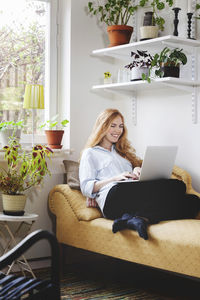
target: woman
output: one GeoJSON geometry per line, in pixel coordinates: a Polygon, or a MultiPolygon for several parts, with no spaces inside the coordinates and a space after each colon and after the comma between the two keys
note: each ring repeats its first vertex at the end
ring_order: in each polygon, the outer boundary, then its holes
{"type": "Polygon", "coordinates": [[[163,179],[139,182],[134,180],[139,178],[142,161],[135,155],[135,150],[130,144],[127,138],[127,131],[122,114],[117,109],[107,109],[99,115],[81,157],[79,172],[81,190],[84,195],[91,198],[95,198],[105,218],[114,220],[112,229],[113,233],[126,228],[137,230],[139,235],[144,239],[148,239],[147,229],[147,225],[155,223],[164,220],[187,218],[194,218],[199,209],[200,202],[198,197],[194,195],[187,195],[185,185],[182,181],[171,179],[163,179]],[[128,183],[123,183],[123,181],[128,179],[132,180],[128,183]]]}

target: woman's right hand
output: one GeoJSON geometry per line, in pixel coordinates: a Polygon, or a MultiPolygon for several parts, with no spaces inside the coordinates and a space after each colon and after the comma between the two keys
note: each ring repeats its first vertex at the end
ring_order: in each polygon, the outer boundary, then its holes
{"type": "Polygon", "coordinates": [[[136,174],[129,172],[124,172],[120,174],[114,177],[113,176],[113,181],[121,181],[125,180],[130,179],[134,180],[138,178],[136,174]]]}
{"type": "Polygon", "coordinates": [[[95,182],[93,189],[93,193],[97,193],[102,187],[112,182],[119,181],[128,180],[126,179],[131,179],[135,180],[138,179],[137,175],[133,173],[129,172],[124,172],[120,174],[111,178],[104,180],[95,182]]]}

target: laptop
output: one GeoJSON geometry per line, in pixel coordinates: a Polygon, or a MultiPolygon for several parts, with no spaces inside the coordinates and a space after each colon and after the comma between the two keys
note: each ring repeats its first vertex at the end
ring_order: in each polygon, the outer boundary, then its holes
{"type": "Polygon", "coordinates": [[[137,180],[128,179],[126,180],[118,181],[118,183],[132,182],[139,181],[158,179],[168,179],[171,177],[172,171],[175,161],[178,148],[177,146],[147,146],[147,147],[141,169],[141,173],[139,179],[137,180]]]}

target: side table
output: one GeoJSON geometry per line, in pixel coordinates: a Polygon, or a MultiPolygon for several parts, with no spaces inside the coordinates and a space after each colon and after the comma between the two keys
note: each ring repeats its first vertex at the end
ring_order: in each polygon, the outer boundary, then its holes
{"type": "MultiPolygon", "coordinates": [[[[0,228],[1,226],[6,229],[5,230],[7,234],[5,235],[1,229],[0,234],[0,242],[3,253],[4,254],[18,243],[17,238],[19,238],[19,235],[20,230],[24,229],[24,233],[20,238],[21,240],[22,239],[27,235],[30,233],[31,229],[32,226],[38,217],[38,215],[36,214],[32,214],[26,213],[22,216],[12,216],[6,215],[1,212],[0,213],[0,228]],[[16,227],[13,229],[11,225],[13,222],[17,223],[16,227]]],[[[31,267],[24,255],[22,255],[21,258],[15,261],[9,266],[8,265],[8,270],[6,273],[7,276],[11,271],[14,265],[17,264],[23,275],[25,276],[25,272],[24,271],[30,272],[33,278],[37,278],[36,277],[33,272],[31,267]]]]}

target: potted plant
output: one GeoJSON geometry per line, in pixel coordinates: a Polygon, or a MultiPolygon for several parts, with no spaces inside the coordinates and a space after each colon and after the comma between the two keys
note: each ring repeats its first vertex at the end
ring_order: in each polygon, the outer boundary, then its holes
{"type": "Polygon", "coordinates": [[[90,15],[100,16],[99,17],[100,22],[104,22],[107,26],[107,30],[110,42],[109,47],[117,46],[118,45],[130,43],[129,42],[133,31],[133,27],[127,25],[131,16],[132,16],[137,9],[138,5],[133,5],[133,0],[105,0],[107,1],[99,0],[96,0],[88,2],[88,8],[90,15]]]}
{"type": "Polygon", "coordinates": [[[133,61],[129,64],[124,67],[130,69],[131,74],[130,76],[130,80],[133,81],[140,80],[142,79],[142,75],[145,74],[145,76],[147,76],[149,71],[149,67],[151,66],[152,58],[152,56],[146,51],[137,50],[137,52],[131,52],[131,56],[133,59],[133,61]]]}
{"type": "MultiPolygon", "coordinates": [[[[198,12],[196,11],[200,10],[200,4],[197,3],[195,8],[195,12],[198,12]]],[[[194,17],[198,20],[200,20],[200,15],[194,17]]]]}
{"type": "Polygon", "coordinates": [[[42,181],[45,175],[50,173],[47,166],[46,157],[50,157],[52,153],[52,150],[45,146],[39,145],[34,146],[31,151],[23,151],[23,150],[17,138],[11,137],[8,145],[4,146],[5,154],[4,158],[8,165],[4,168],[0,165],[0,190],[2,191],[3,209],[5,214],[12,215],[23,215],[26,201],[26,196],[24,192],[34,186],[41,184],[42,181]]]}
{"type": "Polygon", "coordinates": [[[106,72],[104,72],[104,84],[108,84],[112,83],[112,76],[110,72],[108,71],[106,72]]]}
{"type": "Polygon", "coordinates": [[[22,120],[16,122],[12,121],[8,121],[2,122],[0,124],[0,142],[2,146],[2,147],[8,144],[9,140],[9,137],[14,136],[19,139],[20,139],[21,133],[21,129],[22,129],[24,125],[24,121],[22,120]]]}
{"type": "Polygon", "coordinates": [[[41,129],[47,126],[48,130],[45,130],[45,133],[47,138],[48,146],[52,149],[61,149],[62,147],[61,143],[64,132],[64,131],[62,128],[66,127],[69,122],[67,119],[62,120],[59,124],[58,119],[58,115],[54,115],[50,120],[48,120],[40,126],[40,130],[41,129]]]}
{"type": "Polygon", "coordinates": [[[150,83],[150,76],[153,69],[155,69],[155,75],[161,78],[162,77],[179,77],[180,75],[180,65],[185,65],[187,62],[187,56],[183,53],[183,49],[175,48],[176,49],[171,49],[167,47],[165,47],[160,53],[156,53],[153,57],[150,68],[149,69],[149,73],[147,76],[143,74],[142,79],[144,80],[148,80],[150,83]]]}
{"type": "Polygon", "coordinates": [[[143,26],[140,27],[140,40],[144,40],[148,39],[155,38],[158,36],[158,32],[159,30],[163,31],[165,22],[164,18],[158,15],[158,11],[165,9],[167,3],[171,8],[172,6],[174,1],[172,0],[167,0],[163,1],[159,0],[140,0],[140,7],[144,7],[149,5],[153,9],[150,11],[145,12],[143,26]]]}

